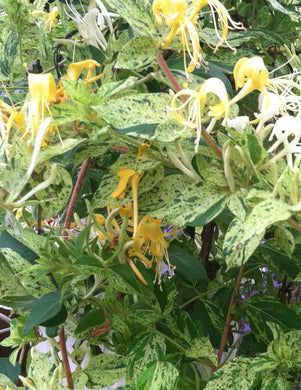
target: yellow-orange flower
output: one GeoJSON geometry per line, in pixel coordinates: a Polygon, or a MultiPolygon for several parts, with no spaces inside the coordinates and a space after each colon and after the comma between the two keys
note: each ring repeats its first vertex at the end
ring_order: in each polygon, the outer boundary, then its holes
{"type": "Polygon", "coordinates": [[[83,60],[83,61],[72,63],[68,66],[66,77],[66,78],[70,80],[77,81],[83,69],[87,69],[87,75],[85,81],[86,85],[87,84],[91,83],[97,80],[102,76],[100,75],[94,77],[92,76],[92,72],[95,68],[100,66],[100,65],[97,61],[93,60],[83,60]]]}
{"type": "Polygon", "coordinates": [[[197,67],[201,67],[204,57],[203,53],[201,51],[198,32],[195,26],[195,21],[186,17],[187,9],[187,4],[186,0],[154,0],[152,7],[156,22],[161,26],[164,20],[167,26],[171,29],[164,42],[162,45],[163,48],[167,48],[174,38],[178,35],[183,45],[184,59],[184,66],[187,79],[188,77],[188,73],[192,72],[197,67]],[[190,63],[187,68],[186,61],[186,52],[190,59],[190,63]]]}
{"type": "Polygon", "coordinates": [[[51,12],[47,13],[43,11],[39,11],[39,10],[32,11],[32,15],[39,15],[43,16],[46,20],[46,29],[48,32],[55,27],[58,22],[57,18],[58,14],[58,8],[56,5],[52,10],[51,12]]]}

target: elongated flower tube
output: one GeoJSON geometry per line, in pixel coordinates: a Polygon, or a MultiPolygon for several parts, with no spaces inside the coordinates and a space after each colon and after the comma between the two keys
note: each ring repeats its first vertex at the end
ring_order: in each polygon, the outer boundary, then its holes
{"type": "Polygon", "coordinates": [[[66,78],[70,80],[77,81],[83,69],[87,69],[87,76],[85,80],[86,83],[90,83],[94,81],[95,81],[101,77],[101,75],[96,76],[92,78],[92,70],[96,69],[95,68],[95,67],[99,67],[100,65],[97,61],[93,60],[83,60],[83,61],[72,63],[68,66],[67,71],[66,78]]]}
{"type": "Polygon", "coordinates": [[[101,0],[91,0],[89,4],[88,12],[82,17],[75,7],[66,0],[66,4],[69,11],[65,10],[66,14],[76,23],[80,34],[82,38],[86,44],[101,48],[104,52],[107,47],[107,41],[105,36],[103,32],[105,29],[109,29],[112,39],[114,39],[114,31],[112,21],[120,16],[116,13],[108,12],[101,0]]]}
{"type": "Polygon", "coordinates": [[[31,13],[33,15],[39,15],[43,16],[46,20],[46,30],[49,32],[55,27],[58,22],[57,18],[58,14],[58,8],[56,5],[52,10],[51,12],[47,13],[43,11],[36,10],[31,13]]]}
{"type": "Polygon", "coordinates": [[[168,246],[169,246],[165,238],[169,233],[164,233],[161,229],[161,219],[155,219],[148,215],[146,215],[141,220],[138,225],[137,231],[133,238],[134,243],[129,251],[130,257],[136,257],[143,261],[147,267],[151,267],[154,261],[156,265],[156,275],[155,279],[160,284],[161,269],[162,270],[164,266],[163,258],[165,258],[169,267],[171,267],[169,261],[167,250],[168,246]],[[148,251],[152,259],[150,261],[145,255],[148,251]]]}
{"type": "MultiPolygon", "coordinates": [[[[36,137],[40,123],[44,120],[44,115],[45,111],[49,106],[49,104],[56,102],[56,90],[57,92],[56,84],[54,78],[52,74],[48,73],[49,74],[28,74],[28,83],[31,100],[29,105],[29,109],[31,121],[32,129],[32,137],[36,137]]],[[[42,146],[46,145],[43,140],[42,146]]]]}
{"type": "Polygon", "coordinates": [[[219,78],[210,78],[201,85],[197,91],[186,89],[182,90],[175,95],[172,100],[169,109],[177,122],[185,126],[182,132],[188,129],[195,129],[197,133],[195,152],[197,153],[199,142],[201,137],[202,125],[202,121],[201,119],[203,110],[207,95],[211,93],[215,94],[220,100],[220,103],[214,106],[210,107],[209,115],[213,116],[216,119],[220,119],[224,116],[224,124],[229,114],[229,104],[228,95],[224,84],[219,78]],[[183,95],[188,96],[188,100],[179,106],[177,106],[178,98],[183,95]],[[188,107],[188,118],[185,118],[177,112],[186,107],[188,107]]]}
{"type": "Polygon", "coordinates": [[[276,141],[268,150],[270,153],[275,151],[279,146],[279,145],[283,144],[283,149],[273,157],[270,161],[275,161],[285,156],[286,156],[288,165],[293,170],[293,154],[301,154],[301,146],[300,142],[301,138],[301,118],[297,116],[297,117],[287,115],[282,117],[277,120],[271,133],[269,139],[270,142],[276,136],[276,141]],[[288,140],[290,136],[292,139],[288,140]]]}
{"type": "Polygon", "coordinates": [[[154,0],[152,7],[156,22],[161,26],[164,20],[167,26],[171,29],[169,33],[165,38],[165,40],[162,45],[163,48],[167,48],[175,37],[178,36],[183,46],[184,60],[184,67],[187,79],[189,77],[188,73],[191,73],[196,67],[198,68],[203,65],[204,56],[201,51],[198,32],[195,26],[195,22],[186,17],[187,9],[187,4],[186,0],[154,0]],[[189,65],[186,64],[186,52],[190,59],[189,65]]]}
{"type": "Polygon", "coordinates": [[[116,189],[110,196],[112,198],[123,199],[125,195],[126,188],[130,180],[132,190],[133,206],[133,214],[134,236],[136,231],[138,223],[138,185],[140,180],[143,175],[143,171],[139,174],[132,169],[126,169],[125,167],[121,167],[120,171],[116,173],[120,179],[118,185],[116,189]]]}
{"type": "Polygon", "coordinates": [[[228,29],[233,30],[238,29],[243,30],[245,29],[242,23],[233,21],[229,13],[223,4],[218,0],[191,0],[194,6],[194,10],[190,16],[191,21],[195,20],[199,11],[203,9],[207,4],[210,8],[211,13],[215,31],[219,41],[215,48],[216,52],[223,43],[224,43],[231,49],[236,53],[236,49],[231,46],[227,40],[228,29]],[[222,28],[222,34],[221,36],[218,27],[217,23],[217,17],[218,19],[220,24],[222,28]],[[218,14],[216,18],[215,14],[218,14]]]}

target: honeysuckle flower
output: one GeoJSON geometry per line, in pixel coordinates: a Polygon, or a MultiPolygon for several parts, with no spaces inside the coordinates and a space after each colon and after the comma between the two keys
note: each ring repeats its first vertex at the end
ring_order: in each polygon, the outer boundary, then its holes
{"type": "Polygon", "coordinates": [[[114,39],[114,31],[112,21],[113,18],[118,18],[119,16],[117,13],[108,12],[101,0],[90,0],[88,11],[83,17],[80,14],[72,4],[70,4],[66,1],[69,13],[65,10],[66,14],[76,23],[80,34],[86,44],[101,48],[104,52],[107,47],[107,41],[103,32],[104,30],[108,28],[111,34],[112,39],[114,39]]]}
{"type": "MultiPolygon", "coordinates": [[[[32,128],[31,134],[32,138],[37,137],[38,130],[40,123],[44,120],[44,116],[45,110],[49,109],[49,105],[56,101],[56,95],[57,91],[56,84],[54,78],[52,74],[48,73],[49,74],[28,74],[28,80],[29,92],[31,99],[29,105],[30,120],[32,128]]],[[[49,127],[49,131],[53,130],[53,127],[49,127]]],[[[42,147],[47,144],[43,141],[42,147]]]]}
{"type": "Polygon", "coordinates": [[[133,208],[133,216],[134,236],[137,230],[138,220],[138,185],[140,180],[143,175],[143,171],[139,174],[132,169],[126,169],[125,167],[121,167],[120,171],[116,173],[120,179],[118,185],[116,189],[110,196],[112,198],[123,199],[125,195],[126,188],[130,180],[132,192],[133,208]]]}
{"type": "Polygon", "coordinates": [[[54,6],[51,12],[48,13],[43,11],[36,10],[31,13],[33,15],[39,15],[43,16],[46,20],[46,30],[49,32],[55,27],[58,22],[57,18],[58,14],[58,7],[56,6],[54,6]]]}
{"type": "Polygon", "coordinates": [[[141,220],[138,225],[137,231],[133,238],[134,242],[132,246],[129,250],[129,257],[136,257],[142,261],[149,269],[154,262],[156,266],[156,272],[155,281],[157,280],[160,285],[161,272],[165,265],[163,259],[165,259],[170,270],[171,267],[168,256],[167,249],[169,245],[165,238],[169,233],[164,233],[161,229],[161,219],[155,219],[148,215],[146,215],[141,220]],[[151,257],[150,261],[144,254],[149,253],[151,257]]]}
{"type": "Polygon", "coordinates": [[[283,149],[273,157],[270,161],[275,161],[285,156],[286,156],[288,165],[293,170],[293,154],[301,154],[301,146],[300,142],[301,138],[301,119],[299,116],[295,117],[287,115],[282,117],[277,120],[271,133],[268,141],[272,141],[274,137],[276,137],[276,141],[268,150],[269,153],[274,152],[282,143],[283,149]],[[289,140],[289,137],[293,139],[289,140]]]}
{"type": "Polygon", "coordinates": [[[295,88],[301,92],[301,85],[293,80],[294,74],[273,78],[269,78],[269,73],[261,57],[254,57],[250,58],[242,58],[235,64],[234,71],[234,76],[236,89],[242,88],[239,92],[230,102],[231,105],[237,102],[253,91],[258,90],[266,97],[266,105],[269,104],[269,97],[273,97],[273,95],[269,95],[268,92],[272,93],[278,97],[281,104],[281,109],[286,110],[287,109],[297,111],[299,108],[300,97],[295,94],[292,90],[295,88]]]}
{"type": "Polygon", "coordinates": [[[99,79],[102,75],[94,76],[93,78],[92,73],[92,72],[95,68],[100,66],[100,65],[97,61],[88,59],[90,60],[84,60],[79,62],[73,63],[70,64],[67,69],[66,78],[70,80],[77,81],[83,69],[87,70],[87,75],[85,79],[85,83],[88,84],[93,82],[99,79]]]}
{"type": "Polygon", "coordinates": [[[183,46],[184,60],[184,67],[187,79],[189,78],[188,73],[192,72],[197,66],[197,68],[201,66],[204,59],[204,55],[201,51],[198,32],[195,26],[195,20],[191,20],[186,16],[187,10],[187,4],[186,0],[154,0],[152,7],[156,22],[161,26],[164,20],[167,26],[171,29],[162,45],[163,48],[167,48],[174,38],[178,36],[183,46]],[[189,65],[186,64],[186,52],[190,59],[189,65]]]}
{"type": "Polygon", "coordinates": [[[242,132],[245,128],[249,121],[249,117],[247,116],[237,116],[237,117],[233,119],[229,119],[229,117],[226,121],[226,125],[238,131],[238,132],[242,132]]]}
{"type": "Polygon", "coordinates": [[[214,117],[214,119],[220,119],[224,116],[224,124],[229,114],[229,104],[228,95],[224,84],[219,78],[209,78],[200,86],[198,90],[186,89],[182,90],[175,95],[172,100],[169,109],[172,113],[176,121],[184,126],[182,132],[188,129],[195,129],[197,133],[195,151],[197,153],[199,141],[200,141],[202,129],[202,122],[201,118],[206,98],[209,93],[213,93],[220,99],[220,103],[210,107],[209,115],[214,117]],[[189,111],[188,118],[184,118],[177,112],[188,106],[189,111]],[[179,106],[177,106],[178,98],[183,95],[187,96],[189,98],[179,106]]]}
{"type": "Polygon", "coordinates": [[[243,30],[245,29],[242,23],[233,21],[229,13],[223,4],[218,0],[191,0],[194,6],[194,10],[190,16],[190,20],[192,21],[196,19],[197,15],[207,4],[210,8],[211,13],[215,31],[219,41],[215,48],[216,52],[223,43],[224,43],[232,50],[236,53],[236,49],[229,44],[227,40],[228,29],[233,30],[238,29],[243,30]],[[222,35],[220,35],[217,24],[218,19],[220,23],[222,28],[222,35]]]}

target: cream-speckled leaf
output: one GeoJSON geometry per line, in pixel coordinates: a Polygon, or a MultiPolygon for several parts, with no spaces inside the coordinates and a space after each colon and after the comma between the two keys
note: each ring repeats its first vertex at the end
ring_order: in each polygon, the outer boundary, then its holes
{"type": "MultiPolygon", "coordinates": [[[[35,280],[36,276],[36,271],[31,269],[31,265],[28,261],[21,257],[18,253],[13,250],[9,248],[3,248],[1,251],[6,258],[9,265],[14,274],[16,279],[20,285],[22,285],[28,294],[38,298],[42,296],[51,291],[55,290],[56,288],[48,276],[44,276],[37,281],[35,280]]],[[[14,292],[10,292],[10,295],[19,295],[14,292]]]]}
{"type": "Polygon", "coordinates": [[[53,366],[49,359],[51,355],[44,354],[39,352],[33,348],[31,350],[31,357],[30,364],[29,368],[27,372],[27,376],[33,383],[36,389],[43,390],[49,390],[49,384],[52,378],[53,366]]]}
{"type": "Polygon", "coordinates": [[[155,361],[138,377],[137,383],[136,390],[156,389],[161,390],[166,389],[170,390],[174,390],[177,388],[177,384],[179,376],[178,372],[174,365],[168,362],[155,361]]]}
{"type": "Polygon", "coordinates": [[[209,381],[204,390],[250,390],[254,388],[253,386],[256,379],[256,373],[252,373],[250,370],[250,365],[252,362],[252,358],[238,357],[227,363],[210,376],[209,381]]]}
{"type": "Polygon", "coordinates": [[[217,355],[214,351],[212,346],[211,343],[208,338],[204,337],[192,339],[190,347],[186,352],[186,356],[194,358],[198,358],[198,361],[200,361],[205,364],[210,365],[217,365],[217,355]]]}
{"type": "Polygon", "coordinates": [[[275,230],[274,234],[275,242],[278,246],[284,250],[288,256],[291,256],[295,248],[295,239],[291,232],[287,229],[281,226],[278,226],[275,230]]]}
{"type": "Polygon", "coordinates": [[[150,65],[153,60],[157,57],[158,53],[158,49],[154,41],[150,37],[146,36],[137,36],[131,40],[127,42],[127,43],[118,54],[117,61],[115,67],[122,69],[138,69],[146,67],[150,65]]]}
{"type": "Polygon", "coordinates": [[[116,82],[109,82],[104,84],[98,89],[97,94],[93,96],[94,105],[100,104],[112,96],[115,95],[125,89],[133,86],[137,80],[137,77],[130,76],[127,79],[116,82]]]}
{"type": "Polygon", "coordinates": [[[241,198],[234,194],[233,194],[228,197],[228,199],[227,206],[232,213],[239,219],[244,220],[245,218],[246,213],[246,209],[243,201],[241,198]]]}
{"type": "Polygon", "coordinates": [[[147,332],[143,332],[138,334],[133,340],[131,345],[129,347],[128,359],[127,370],[129,377],[135,380],[139,377],[146,367],[148,366],[150,362],[158,360],[162,360],[166,351],[165,341],[164,337],[160,335],[147,332]]]}
{"type": "Polygon", "coordinates": [[[192,137],[194,133],[189,130],[182,132],[184,126],[179,124],[179,123],[172,119],[170,119],[159,124],[156,129],[153,136],[152,135],[151,139],[159,141],[166,143],[170,143],[179,138],[185,138],[192,137]]]}
{"type": "Polygon", "coordinates": [[[291,209],[289,205],[282,201],[274,198],[271,198],[257,204],[253,209],[249,216],[243,221],[237,219],[233,220],[228,229],[224,241],[223,252],[226,257],[226,260],[228,268],[239,266],[246,262],[255,250],[265,233],[266,228],[276,222],[285,220],[289,218],[291,214],[291,209]]]}
{"type": "Polygon", "coordinates": [[[201,226],[213,219],[222,211],[226,203],[226,194],[211,184],[200,182],[196,183],[186,177],[179,175],[172,175],[166,177],[149,192],[143,196],[139,204],[140,209],[156,218],[164,218],[165,224],[172,224],[176,226],[183,226],[187,224],[195,226],[201,226]]]}
{"type": "Polygon", "coordinates": [[[73,383],[76,390],[82,390],[86,389],[86,385],[88,381],[88,376],[83,372],[78,373],[80,374],[73,375],[73,383]]]}
{"type": "Polygon", "coordinates": [[[84,141],[84,139],[74,139],[68,138],[54,145],[49,145],[46,147],[41,149],[39,158],[38,163],[40,164],[50,160],[51,158],[62,154],[67,152],[84,141]]]}
{"type": "Polygon", "coordinates": [[[137,35],[147,35],[157,37],[157,29],[155,24],[155,20],[152,11],[152,1],[150,0],[107,0],[107,3],[110,9],[112,9],[128,22],[137,35]]]}
{"type": "Polygon", "coordinates": [[[88,377],[87,387],[90,389],[100,389],[111,385],[117,382],[125,376],[126,370],[126,358],[123,356],[115,354],[101,354],[91,358],[88,366],[85,371],[85,373],[88,377]]]}
{"type": "Polygon", "coordinates": [[[9,262],[1,252],[0,255],[0,304],[2,298],[13,295],[18,296],[22,296],[27,294],[19,279],[14,272],[12,268],[9,264],[9,262]]]}
{"type": "Polygon", "coordinates": [[[6,390],[18,390],[19,386],[18,388],[7,376],[2,373],[0,373],[0,386],[6,390]]]}
{"type": "Polygon", "coordinates": [[[158,124],[172,117],[166,108],[170,103],[171,99],[170,95],[162,93],[155,93],[151,94],[139,93],[141,94],[129,95],[116,99],[111,100],[97,106],[93,106],[93,109],[106,121],[118,132],[138,136],[152,136],[158,124]]]}
{"type": "MultiPolygon", "coordinates": [[[[45,189],[38,192],[35,195],[38,201],[42,203],[43,209],[42,217],[46,219],[50,218],[61,210],[67,205],[72,189],[73,183],[70,174],[61,166],[57,164],[57,173],[55,179],[52,184],[45,189]],[[45,202],[45,207],[43,204],[45,202]]],[[[45,180],[49,177],[51,170],[51,165],[48,165],[43,175],[43,179],[45,180]]],[[[31,180],[33,187],[37,185],[36,181],[31,180]]]]}
{"type": "Polygon", "coordinates": [[[195,159],[198,170],[198,171],[203,178],[207,181],[217,184],[218,186],[222,186],[227,187],[228,183],[224,173],[223,163],[214,159],[209,161],[200,154],[197,154],[195,159]]]}

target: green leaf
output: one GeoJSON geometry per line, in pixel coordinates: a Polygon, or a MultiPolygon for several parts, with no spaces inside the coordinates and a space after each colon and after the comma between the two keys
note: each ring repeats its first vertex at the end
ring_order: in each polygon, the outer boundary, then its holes
{"type": "Polygon", "coordinates": [[[262,150],[262,146],[259,141],[258,137],[252,134],[247,134],[248,148],[249,153],[252,161],[255,165],[261,162],[263,154],[262,150]]]}
{"type": "Polygon", "coordinates": [[[167,362],[155,361],[140,375],[137,381],[136,390],[173,390],[177,389],[177,383],[179,378],[179,374],[177,370],[171,363],[167,362]]]}
{"type": "Polygon", "coordinates": [[[162,93],[155,93],[151,94],[139,93],[141,94],[129,95],[116,99],[111,100],[100,105],[91,107],[94,109],[100,114],[101,118],[111,124],[114,130],[118,131],[119,133],[137,136],[152,136],[154,131],[158,124],[168,119],[172,115],[165,109],[170,103],[171,99],[170,95],[162,93]]]}
{"type": "Polygon", "coordinates": [[[15,385],[6,375],[0,372],[0,383],[2,387],[5,386],[4,389],[7,390],[16,390],[21,389],[15,385]]]}
{"type": "Polygon", "coordinates": [[[60,311],[62,307],[60,300],[60,291],[58,290],[49,293],[41,297],[34,307],[27,320],[24,329],[23,333],[24,335],[28,334],[33,327],[42,323],[52,318],[57,315],[60,311]]]}
{"type": "Polygon", "coordinates": [[[91,327],[96,327],[101,325],[105,321],[105,317],[102,311],[100,310],[92,310],[92,311],[88,313],[83,315],[83,316],[79,321],[75,330],[75,335],[79,335],[78,334],[87,330],[91,327]]]}
{"type": "Polygon", "coordinates": [[[21,257],[29,262],[29,263],[34,264],[35,260],[39,258],[39,255],[32,250],[14,237],[6,230],[5,230],[1,233],[0,240],[0,248],[9,248],[13,250],[18,253],[21,257]]]}
{"type": "Polygon", "coordinates": [[[127,43],[118,54],[117,61],[115,67],[122,69],[137,69],[144,68],[150,65],[153,60],[157,57],[158,53],[158,48],[155,43],[150,37],[141,35],[143,36],[138,36],[127,42],[127,43]]]}
{"type": "Polygon", "coordinates": [[[228,268],[240,266],[248,260],[260,243],[264,235],[266,228],[276,222],[288,219],[291,214],[291,207],[286,203],[274,198],[271,198],[259,203],[255,206],[245,221],[234,219],[230,225],[225,236],[223,250],[224,255],[226,258],[228,268]]]}
{"type": "Polygon", "coordinates": [[[75,265],[79,265],[93,267],[101,269],[103,269],[103,266],[101,262],[95,257],[87,255],[83,255],[85,256],[81,256],[76,260],[75,265]]]}
{"type": "Polygon", "coordinates": [[[268,1],[272,7],[273,8],[278,11],[285,14],[292,14],[292,11],[288,10],[281,5],[277,0],[268,0],[268,1]]]}
{"type": "MultiPolygon", "coordinates": [[[[9,358],[0,358],[0,373],[6,375],[11,381],[16,383],[18,381],[18,377],[20,374],[21,368],[18,362],[14,365],[10,362],[9,358]]],[[[0,382],[1,384],[1,380],[0,382]]]]}
{"type": "Polygon", "coordinates": [[[209,381],[205,388],[205,390],[246,390],[250,390],[255,389],[256,377],[256,373],[250,371],[251,358],[238,357],[232,360],[217,370],[214,374],[210,376],[209,381]]]}
{"type": "Polygon", "coordinates": [[[256,294],[244,303],[246,319],[251,328],[254,333],[267,342],[271,341],[272,337],[272,334],[267,324],[267,321],[278,324],[286,332],[292,329],[301,329],[301,319],[295,312],[279,302],[280,301],[271,296],[256,294]]]}
{"type": "Polygon", "coordinates": [[[85,370],[85,374],[86,374],[88,378],[87,387],[90,389],[99,389],[107,387],[117,382],[125,376],[126,370],[126,357],[116,354],[101,354],[91,358],[88,366],[85,370]]]}
{"type": "Polygon", "coordinates": [[[168,248],[168,252],[170,263],[177,268],[175,268],[175,272],[186,276],[192,279],[201,280],[199,281],[204,281],[208,279],[206,271],[201,261],[197,259],[191,255],[181,247],[173,244],[168,248]]]}

